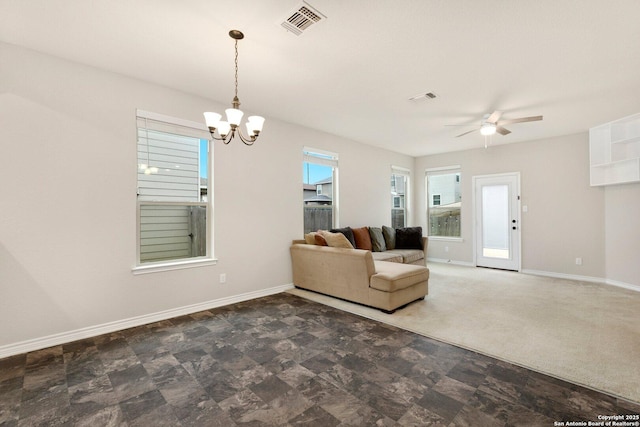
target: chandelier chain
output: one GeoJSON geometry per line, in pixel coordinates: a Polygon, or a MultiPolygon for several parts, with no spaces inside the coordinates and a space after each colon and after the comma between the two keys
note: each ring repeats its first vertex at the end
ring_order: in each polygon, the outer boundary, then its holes
{"type": "Polygon", "coordinates": [[[237,99],[238,93],[238,40],[235,40],[235,96],[237,99]]]}

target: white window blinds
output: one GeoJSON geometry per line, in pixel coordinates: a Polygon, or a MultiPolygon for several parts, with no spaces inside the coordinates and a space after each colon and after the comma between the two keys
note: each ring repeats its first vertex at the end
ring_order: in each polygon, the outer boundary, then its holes
{"type": "Polygon", "coordinates": [[[197,128],[198,123],[185,121],[138,110],[137,123],[138,197],[140,201],[199,202],[200,198],[200,180],[199,176],[200,148],[200,139],[209,139],[209,134],[206,130],[197,128]]]}

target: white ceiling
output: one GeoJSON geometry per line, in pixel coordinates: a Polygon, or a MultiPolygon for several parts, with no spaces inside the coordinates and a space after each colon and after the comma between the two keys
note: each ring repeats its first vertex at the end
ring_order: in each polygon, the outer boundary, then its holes
{"type": "Polygon", "coordinates": [[[272,117],[415,156],[484,146],[480,132],[454,138],[469,127],[445,127],[450,124],[479,125],[483,114],[502,109],[504,119],[543,114],[544,121],[509,125],[510,136],[493,135],[493,144],[512,143],[587,131],[590,127],[640,111],[640,0],[415,0],[308,0],[328,18],[297,37],[279,25],[302,0],[0,0],[0,40],[46,53],[153,82],[228,104],[233,96],[233,41],[227,31],[238,28],[247,36],[239,44],[239,97],[244,111],[266,116],[265,133],[272,117]],[[436,92],[438,99],[413,103],[407,98],[423,92],[436,92]]]}

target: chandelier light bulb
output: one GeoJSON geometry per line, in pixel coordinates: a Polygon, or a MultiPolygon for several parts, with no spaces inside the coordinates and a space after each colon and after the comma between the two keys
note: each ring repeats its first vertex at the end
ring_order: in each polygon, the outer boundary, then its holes
{"type": "Polygon", "coordinates": [[[229,133],[231,129],[231,126],[229,122],[225,121],[220,121],[218,124],[218,131],[222,138],[226,137],[229,133]]]}
{"type": "Polygon", "coordinates": [[[262,130],[264,124],[265,118],[261,116],[249,116],[247,122],[251,124],[255,134],[259,134],[262,130]]]}
{"type": "Polygon", "coordinates": [[[244,113],[240,110],[235,108],[225,109],[227,120],[232,126],[237,126],[240,124],[242,117],[244,113]]]}
{"type": "Polygon", "coordinates": [[[206,125],[211,128],[217,128],[221,118],[221,115],[217,113],[213,112],[205,112],[204,114],[206,125]]]}

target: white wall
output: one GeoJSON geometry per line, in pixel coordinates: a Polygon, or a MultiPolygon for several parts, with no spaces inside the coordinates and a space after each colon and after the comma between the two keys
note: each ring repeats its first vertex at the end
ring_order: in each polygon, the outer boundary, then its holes
{"type": "Polygon", "coordinates": [[[603,188],[589,187],[588,133],[523,143],[491,146],[486,148],[422,157],[416,160],[416,177],[419,219],[426,230],[424,169],[454,165],[461,165],[462,205],[462,242],[429,240],[429,257],[473,264],[472,189],[472,176],[479,175],[512,172],[521,172],[521,202],[528,207],[528,213],[521,213],[522,247],[522,270],[599,279],[605,279],[605,201],[603,188]],[[577,257],[583,258],[583,265],[579,266],[574,263],[577,257]],[[449,246],[449,252],[445,252],[444,247],[449,246]]]}
{"type": "Polygon", "coordinates": [[[227,106],[195,96],[0,43],[0,158],[3,164],[0,168],[0,353],[8,354],[18,343],[183,307],[291,284],[289,241],[302,236],[302,147],[308,146],[340,153],[340,221],[342,225],[381,225],[390,223],[389,178],[392,164],[412,169],[415,159],[268,118],[263,133],[254,148],[235,142],[227,146],[214,144],[214,241],[218,265],[134,276],[131,271],[136,257],[136,128],[135,113],[137,108],[194,121],[203,121],[202,111],[221,110],[227,106]],[[220,272],[227,274],[227,284],[217,283],[220,272]]]}
{"type": "Polygon", "coordinates": [[[605,208],[606,222],[605,226],[606,236],[606,270],[607,278],[610,282],[618,284],[630,284],[640,287],[640,183],[608,186],[605,189],[605,208]]]}

